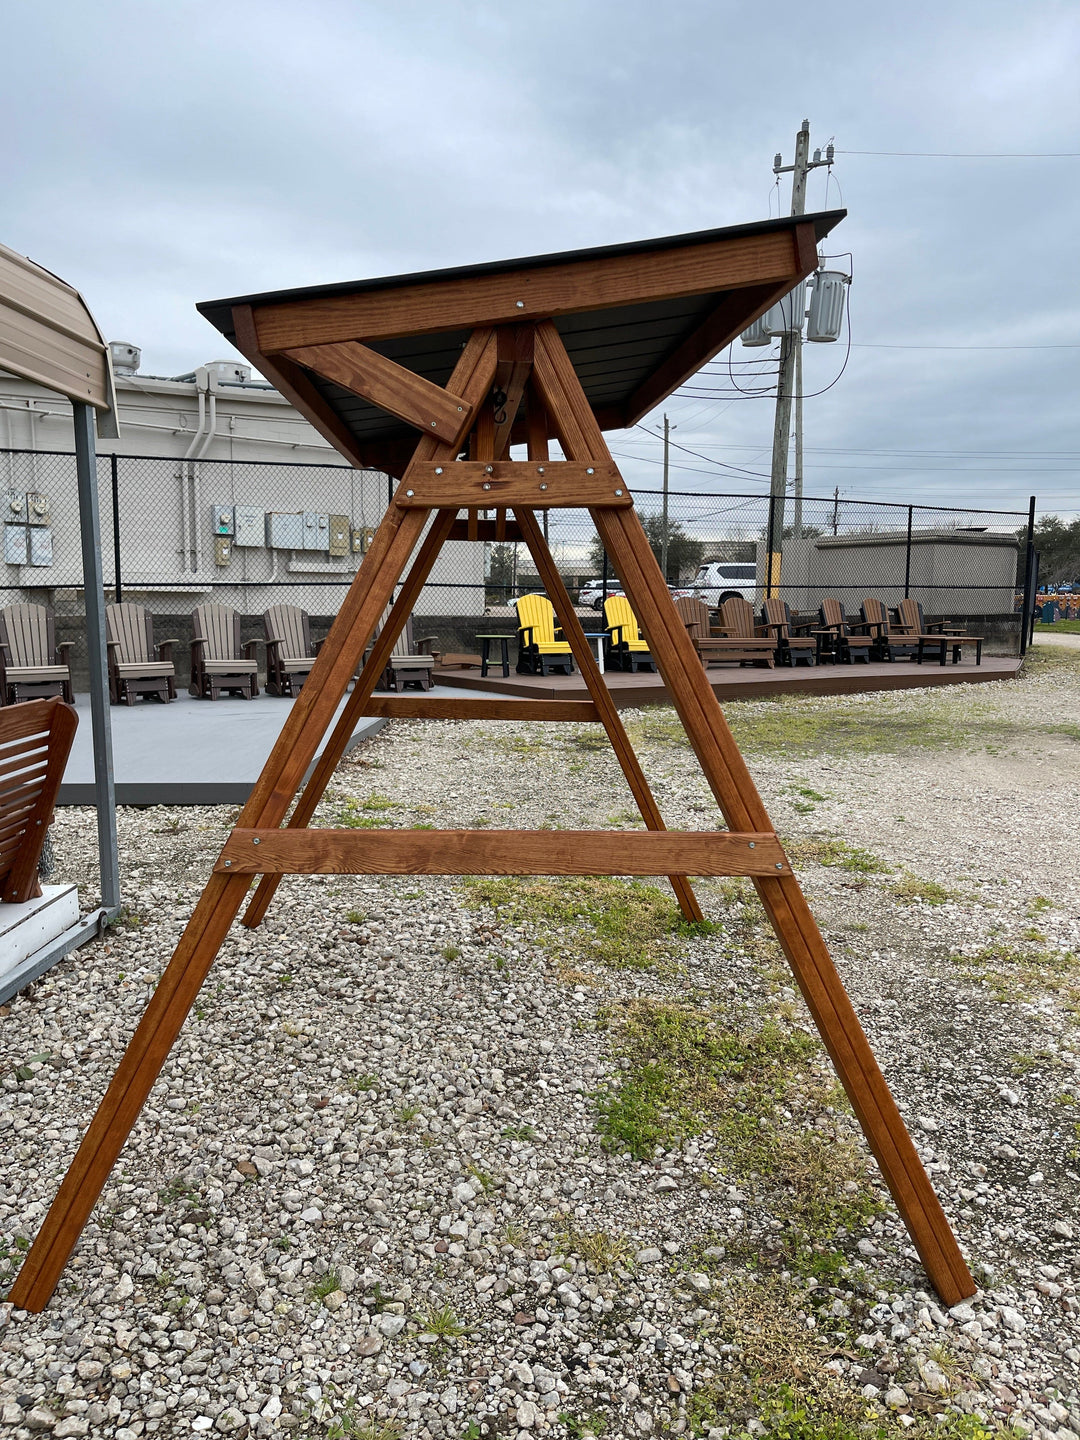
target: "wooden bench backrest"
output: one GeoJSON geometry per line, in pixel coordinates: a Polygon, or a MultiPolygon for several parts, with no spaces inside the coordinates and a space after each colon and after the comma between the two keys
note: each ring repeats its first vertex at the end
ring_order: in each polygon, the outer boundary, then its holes
{"type": "Polygon", "coordinates": [[[57,698],[33,700],[0,708],[0,900],[6,903],[23,903],[38,893],[37,866],[78,721],[75,710],[57,698]]]}
{"type": "Polygon", "coordinates": [[[772,597],[763,601],[763,613],[766,623],[776,627],[777,636],[790,638],[790,612],[788,604],[780,598],[772,597]]]}
{"type": "Polygon", "coordinates": [[[270,607],[262,614],[267,641],[278,640],[282,642],[280,649],[282,658],[310,658],[310,624],[307,614],[299,607],[287,604],[279,604],[270,607]]]}
{"type": "Polygon", "coordinates": [[[121,602],[106,606],[106,620],[107,640],[118,645],[120,663],[150,662],[154,660],[152,618],[147,608],[133,602],[121,602]]]}
{"type": "Polygon", "coordinates": [[[604,607],[605,628],[623,627],[623,640],[627,642],[637,642],[640,634],[640,626],[629,600],[624,596],[613,596],[606,600],[604,607]]]}
{"type": "Polygon", "coordinates": [[[675,608],[692,639],[703,639],[709,636],[709,610],[704,602],[694,597],[682,596],[675,599],[675,608]]]}
{"type": "Polygon", "coordinates": [[[860,608],[864,620],[870,624],[881,627],[881,633],[888,635],[889,631],[889,626],[887,610],[881,601],[872,597],[865,597],[860,608]]]}
{"type": "Polygon", "coordinates": [[[5,608],[0,613],[0,641],[6,648],[10,664],[19,667],[49,666],[53,664],[56,650],[54,617],[50,608],[42,605],[26,603],[19,603],[5,608]]]}
{"type": "Polygon", "coordinates": [[[755,638],[755,620],[752,605],[742,596],[732,596],[723,602],[721,609],[722,623],[725,630],[740,638],[755,638]]]}
{"type": "Polygon", "coordinates": [[[553,605],[545,595],[531,595],[520,598],[517,606],[518,630],[532,628],[532,642],[538,644],[555,643],[555,618],[553,605]]]}
{"type": "Polygon", "coordinates": [[[820,606],[820,615],[823,625],[830,627],[839,627],[842,631],[846,629],[846,619],[843,605],[837,598],[824,598],[820,606]]]}
{"type": "Polygon", "coordinates": [[[896,628],[899,632],[914,635],[923,633],[923,619],[922,608],[918,601],[909,597],[900,601],[897,608],[899,619],[899,624],[896,628]]]}
{"type": "Polygon", "coordinates": [[[193,635],[195,639],[204,639],[203,656],[205,660],[228,660],[241,658],[239,615],[233,608],[216,603],[208,603],[196,607],[192,613],[193,635]]]}

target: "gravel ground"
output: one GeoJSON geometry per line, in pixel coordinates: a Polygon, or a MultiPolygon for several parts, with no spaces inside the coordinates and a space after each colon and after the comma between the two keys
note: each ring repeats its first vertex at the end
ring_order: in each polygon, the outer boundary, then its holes
{"type": "MultiPolygon", "coordinates": [[[[13,1438],[223,1434],[392,1437],[736,1435],[1080,1435],[1080,1300],[1076,1292],[1080,1141],[1080,893],[1074,855],[1080,768],[1080,657],[1042,646],[1028,679],[953,691],[743,703],[728,712],[981,1289],[954,1311],[940,1309],[874,1169],[752,895],[731,882],[700,882],[709,933],[675,933],[662,886],[472,885],[425,877],[289,879],[260,931],[233,930],[46,1313],[32,1317],[0,1303],[0,1433],[13,1438]]],[[[235,816],[226,810],[148,809],[119,816],[128,917],[0,1011],[0,1290],[19,1264],[235,816]]],[[[396,722],[343,766],[319,819],[360,825],[629,826],[630,794],[595,727],[396,722]]],[[[717,812],[670,710],[625,716],[669,825],[707,829],[717,812]]],[[[54,826],[61,873],[90,874],[96,841],[90,811],[62,811],[54,826]]]]}

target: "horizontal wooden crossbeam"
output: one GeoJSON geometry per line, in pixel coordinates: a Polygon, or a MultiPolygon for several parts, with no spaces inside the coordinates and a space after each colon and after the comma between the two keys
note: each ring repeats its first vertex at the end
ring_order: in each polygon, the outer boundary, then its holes
{"type": "Polygon", "coordinates": [[[400,508],[525,507],[534,509],[631,507],[634,501],[614,462],[583,463],[564,461],[538,463],[531,461],[464,461],[445,464],[413,464],[410,468],[407,482],[398,487],[393,500],[400,508]]]}
{"type": "Polygon", "coordinates": [[[482,541],[492,543],[523,541],[523,535],[516,521],[511,519],[506,520],[501,528],[496,520],[479,518],[474,521],[463,519],[455,521],[447,538],[454,541],[482,541]]]}
{"type": "MultiPolygon", "coordinates": [[[[590,700],[553,700],[504,698],[492,696],[479,696],[475,698],[444,698],[438,695],[400,694],[374,694],[365,704],[363,714],[373,717],[464,720],[591,722],[600,718],[595,704],[590,700]]],[[[491,668],[499,668],[496,661],[491,668]]]]}
{"type": "Polygon", "coordinates": [[[385,411],[450,445],[458,445],[471,426],[475,408],[463,399],[357,341],[342,343],[296,347],[284,353],[286,358],[332,381],[385,411]]]}
{"type": "Polygon", "coordinates": [[[629,875],[772,876],[792,873],[776,834],[719,832],[386,830],[377,832],[333,829],[292,830],[237,829],[231,833],[214,867],[221,874],[419,874],[454,875],[629,875]]]}

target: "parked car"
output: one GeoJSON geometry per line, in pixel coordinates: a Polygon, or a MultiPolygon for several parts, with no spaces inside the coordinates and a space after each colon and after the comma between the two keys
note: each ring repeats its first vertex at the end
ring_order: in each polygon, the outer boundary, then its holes
{"type": "MultiPolygon", "coordinates": [[[[604,602],[605,594],[602,580],[588,581],[580,590],[576,604],[580,608],[590,608],[597,612],[602,611],[604,602]]],[[[624,594],[616,580],[610,579],[606,591],[607,598],[624,594]]]]}
{"type": "Polygon", "coordinates": [[[741,597],[754,604],[757,592],[756,563],[722,562],[713,562],[701,566],[692,583],[692,594],[714,608],[731,597],[741,597]]]}

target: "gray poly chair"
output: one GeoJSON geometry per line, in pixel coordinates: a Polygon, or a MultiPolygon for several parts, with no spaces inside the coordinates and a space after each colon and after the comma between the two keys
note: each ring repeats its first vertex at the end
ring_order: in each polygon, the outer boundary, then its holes
{"type": "Polygon", "coordinates": [[[155,695],[165,704],[176,698],[175,673],[172,650],[178,642],[174,638],[161,642],[155,647],[152,616],[147,607],[131,602],[120,602],[106,606],[106,628],[110,697],[112,703],[133,706],[138,695],[155,695]]]}
{"type": "Polygon", "coordinates": [[[322,641],[312,643],[309,614],[297,606],[281,604],[272,606],[263,613],[267,659],[266,691],[271,695],[294,696],[299,692],[313,665],[322,641]]]}
{"type": "Polygon", "coordinates": [[[0,704],[10,704],[33,698],[59,696],[68,704],[74,704],[69,658],[72,642],[55,643],[55,614],[50,607],[36,604],[19,603],[0,610],[0,704]]]}
{"type": "Polygon", "coordinates": [[[234,609],[215,603],[208,603],[197,607],[192,613],[191,675],[189,691],[193,696],[216,700],[223,691],[234,691],[247,700],[258,695],[258,663],[256,657],[257,639],[240,645],[240,616],[234,609]]]}

